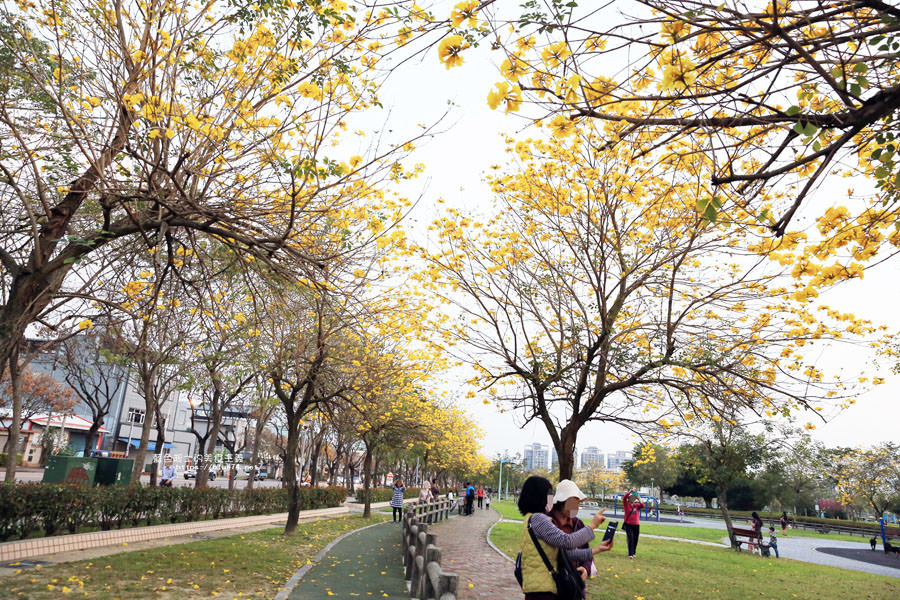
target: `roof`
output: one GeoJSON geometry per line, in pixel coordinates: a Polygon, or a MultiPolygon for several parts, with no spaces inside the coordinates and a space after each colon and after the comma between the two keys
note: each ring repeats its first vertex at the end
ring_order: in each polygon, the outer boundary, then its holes
{"type": "MultiPolygon", "coordinates": [[[[84,417],[73,414],[55,414],[51,415],[37,415],[25,420],[22,424],[22,430],[25,431],[33,430],[34,426],[45,428],[49,426],[78,431],[87,431],[91,428],[92,422],[84,417]]],[[[108,433],[110,431],[101,426],[97,431],[99,433],[108,433]]],[[[3,421],[11,419],[11,415],[7,414],[2,417],[3,421]]]]}

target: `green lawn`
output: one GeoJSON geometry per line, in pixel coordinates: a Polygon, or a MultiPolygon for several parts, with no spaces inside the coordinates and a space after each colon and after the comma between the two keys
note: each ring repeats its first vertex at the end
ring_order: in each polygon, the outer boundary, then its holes
{"type": "MultiPolygon", "coordinates": [[[[897,597],[898,579],[806,563],[786,559],[765,559],[747,553],[681,542],[648,538],[641,539],[636,560],[627,559],[623,537],[618,535],[613,550],[597,555],[598,577],[588,583],[589,599],[616,598],[632,600],[714,598],[728,600],[745,600],[752,597],[816,600],[835,598],[884,599],[897,597]]],[[[512,557],[519,551],[521,528],[520,524],[500,523],[492,530],[492,541],[506,553],[512,557]]]]}
{"type": "Polygon", "coordinates": [[[522,520],[522,516],[517,507],[516,502],[507,500],[505,501],[492,501],[491,507],[499,512],[506,519],[522,520]]]}
{"type": "Polygon", "coordinates": [[[69,595],[105,600],[132,600],[151,599],[182,600],[204,598],[272,598],[293,574],[319,551],[338,535],[386,519],[382,514],[369,519],[354,516],[321,520],[300,524],[295,535],[287,537],[282,534],[283,529],[271,529],[216,539],[118,554],[87,561],[65,563],[40,569],[23,569],[21,573],[0,580],[0,598],[55,599],[69,595]]]}

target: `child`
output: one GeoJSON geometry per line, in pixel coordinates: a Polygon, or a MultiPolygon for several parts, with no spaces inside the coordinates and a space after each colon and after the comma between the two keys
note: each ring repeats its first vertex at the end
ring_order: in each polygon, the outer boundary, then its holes
{"type": "Polygon", "coordinates": [[[779,555],[777,543],[777,537],[776,532],[774,526],[769,526],[769,541],[768,548],[775,551],[776,558],[780,558],[779,555]]]}
{"type": "Polygon", "coordinates": [[[485,498],[486,508],[490,510],[491,500],[491,496],[490,492],[485,491],[485,498]]]}

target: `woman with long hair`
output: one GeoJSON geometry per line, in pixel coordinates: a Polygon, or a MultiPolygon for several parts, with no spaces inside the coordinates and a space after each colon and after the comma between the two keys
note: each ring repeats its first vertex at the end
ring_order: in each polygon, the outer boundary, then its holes
{"type": "MultiPolygon", "coordinates": [[[[592,560],[593,555],[608,550],[612,547],[612,540],[600,544],[592,548],[580,548],[594,539],[594,530],[605,521],[602,509],[594,516],[589,526],[583,527],[572,533],[567,533],[556,526],[548,513],[555,502],[551,483],[543,477],[533,476],[524,481],[518,502],[518,508],[524,519],[521,543],[522,559],[521,563],[522,575],[522,587],[526,600],[558,600],[556,585],[551,572],[547,567],[538,550],[537,545],[541,548],[551,564],[555,567],[558,563],[560,549],[566,549],[570,559],[582,564],[592,560]]],[[[581,570],[582,578],[588,574],[581,570]]]]}

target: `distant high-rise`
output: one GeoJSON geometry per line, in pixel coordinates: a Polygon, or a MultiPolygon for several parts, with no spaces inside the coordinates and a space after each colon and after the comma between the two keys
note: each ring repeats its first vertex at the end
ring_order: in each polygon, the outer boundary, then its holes
{"type": "Polygon", "coordinates": [[[534,443],[524,447],[524,462],[525,470],[529,471],[537,469],[547,470],[549,466],[549,446],[538,443],[534,443]]]}
{"type": "Polygon", "coordinates": [[[604,466],[604,454],[596,447],[591,446],[584,449],[581,455],[581,468],[585,468],[594,465],[604,466]]]}
{"type": "Polygon", "coordinates": [[[607,454],[607,468],[611,470],[620,470],[622,465],[626,462],[632,459],[632,451],[615,451],[617,452],[607,454]]]}

